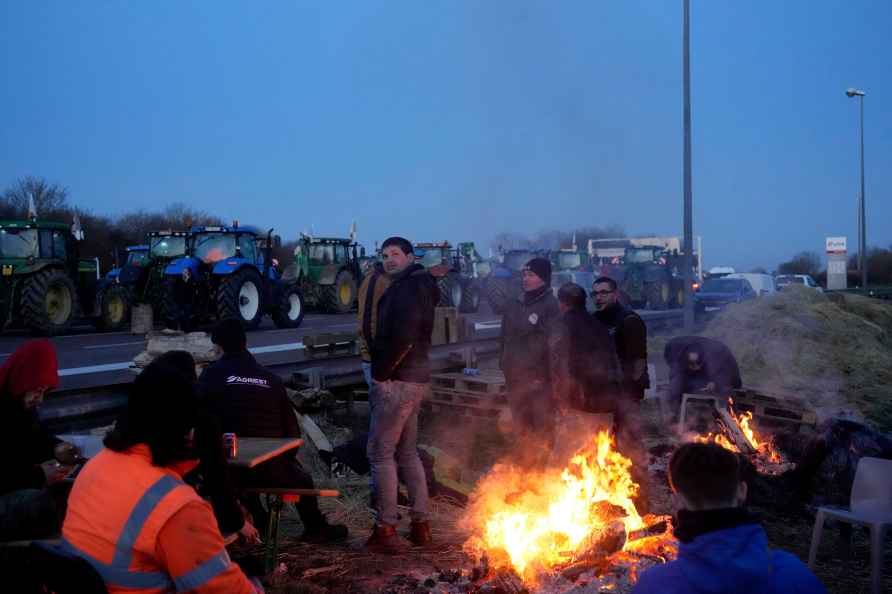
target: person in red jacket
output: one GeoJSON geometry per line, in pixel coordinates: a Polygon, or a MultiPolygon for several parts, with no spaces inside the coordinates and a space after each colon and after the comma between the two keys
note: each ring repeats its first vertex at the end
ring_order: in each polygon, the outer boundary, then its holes
{"type": "Polygon", "coordinates": [[[0,450],[4,453],[0,476],[0,540],[14,540],[47,537],[58,533],[64,513],[65,489],[59,484],[70,472],[78,454],[76,448],[52,436],[37,422],[37,410],[47,392],[58,387],[59,381],[55,349],[48,340],[32,340],[21,345],[0,367],[0,450]]]}
{"type": "Polygon", "coordinates": [[[72,488],[62,534],[61,552],[82,557],[100,574],[110,594],[189,592],[200,594],[253,594],[264,591],[258,582],[250,580],[229,557],[211,507],[181,477],[198,464],[193,445],[195,429],[199,412],[193,384],[173,367],[152,363],[134,381],[125,414],[105,440],[105,448],[85,465],[72,488]]]}

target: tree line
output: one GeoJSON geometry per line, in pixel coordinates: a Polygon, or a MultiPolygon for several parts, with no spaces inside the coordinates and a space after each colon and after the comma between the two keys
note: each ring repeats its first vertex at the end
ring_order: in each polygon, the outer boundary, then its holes
{"type": "MultiPolygon", "coordinates": [[[[826,285],[827,272],[818,253],[810,251],[796,253],[790,260],[781,263],[778,267],[778,274],[806,274],[811,276],[820,283],[826,285]]],[[[888,248],[881,248],[877,247],[869,248],[866,253],[866,263],[869,286],[876,285],[892,285],[892,245],[888,248]]],[[[849,256],[848,267],[848,286],[860,285],[861,280],[860,275],[857,271],[857,253],[849,256]]]]}

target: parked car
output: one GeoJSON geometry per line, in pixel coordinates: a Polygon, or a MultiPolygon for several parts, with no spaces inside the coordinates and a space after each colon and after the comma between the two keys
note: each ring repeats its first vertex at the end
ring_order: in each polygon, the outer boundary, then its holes
{"type": "Polygon", "coordinates": [[[747,279],[722,277],[706,280],[700,290],[694,296],[696,310],[700,312],[710,312],[717,311],[732,303],[738,303],[756,298],[757,294],[747,279]]]}
{"type": "Polygon", "coordinates": [[[759,297],[770,295],[777,292],[777,288],[775,279],[771,274],[755,273],[733,273],[723,278],[738,278],[747,280],[759,297]]]}
{"type": "Polygon", "coordinates": [[[814,280],[810,275],[792,274],[794,275],[780,275],[776,277],[776,282],[778,290],[781,290],[790,285],[798,285],[807,287],[822,292],[824,291],[814,280]]]}

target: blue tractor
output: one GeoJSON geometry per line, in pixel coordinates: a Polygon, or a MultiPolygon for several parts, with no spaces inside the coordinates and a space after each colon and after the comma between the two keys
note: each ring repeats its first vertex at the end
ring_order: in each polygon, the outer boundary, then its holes
{"type": "Polygon", "coordinates": [[[273,265],[272,247],[281,243],[281,238],[272,235],[272,229],[265,233],[255,227],[241,226],[235,223],[231,226],[211,226],[193,227],[188,234],[185,257],[174,260],[165,267],[163,284],[162,317],[167,327],[189,331],[210,320],[237,319],[248,329],[257,328],[265,314],[270,314],[278,328],[297,328],[304,317],[304,300],[297,283],[283,280],[273,265]]]}

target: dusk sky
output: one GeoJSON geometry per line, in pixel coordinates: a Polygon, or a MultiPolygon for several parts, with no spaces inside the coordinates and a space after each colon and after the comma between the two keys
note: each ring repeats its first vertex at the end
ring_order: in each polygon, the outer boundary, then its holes
{"type": "MultiPolygon", "coordinates": [[[[5,1],[0,9],[2,139],[0,189],[29,174],[67,186],[72,203],[100,214],[114,215],[180,201],[221,216],[276,229],[286,240],[311,227],[316,234],[345,235],[353,219],[366,246],[396,233],[417,241],[474,239],[486,246],[497,232],[618,224],[629,233],[682,234],[682,0],[563,1],[197,2],[5,1]]],[[[892,245],[892,37],[892,2],[859,0],[692,0],[693,157],[695,234],[703,236],[705,264],[772,268],[799,250],[823,251],[825,235],[846,235],[854,252],[858,187],[858,104],[843,93],[849,86],[865,89],[866,169],[869,244],[892,245]]]]}

